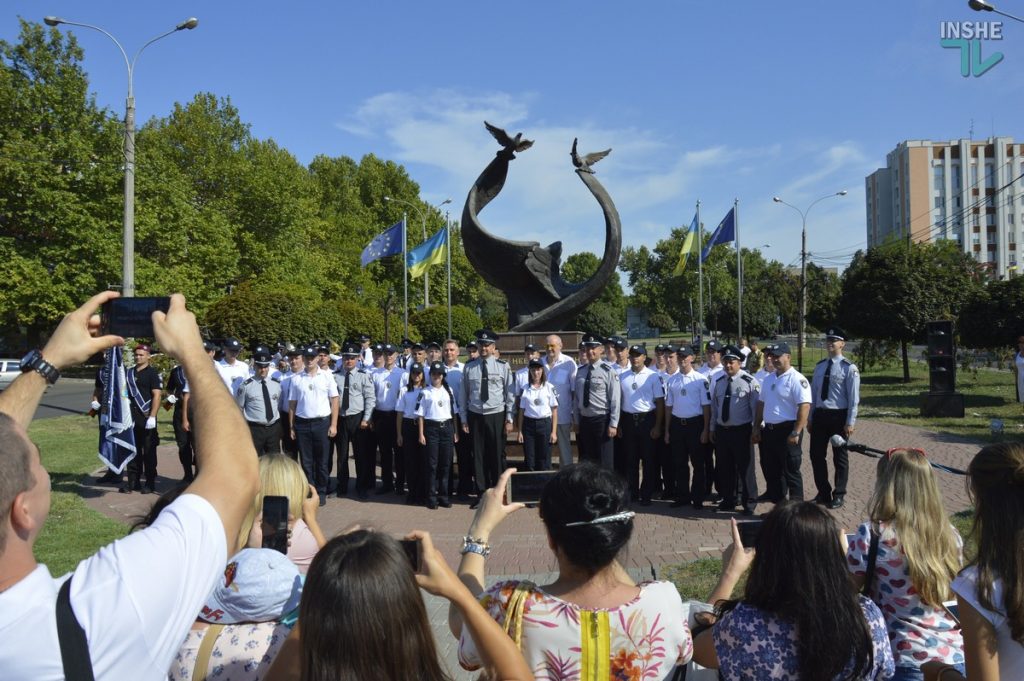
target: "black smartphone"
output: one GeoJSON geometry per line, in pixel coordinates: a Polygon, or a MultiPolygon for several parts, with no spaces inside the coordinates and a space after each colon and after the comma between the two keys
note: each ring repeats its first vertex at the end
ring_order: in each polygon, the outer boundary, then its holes
{"type": "Polygon", "coordinates": [[[283,496],[264,496],[263,503],[262,529],[263,533],[262,547],[276,550],[283,554],[287,554],[288,542],[288,498],[283,496]]]}
{"type": "Polygon", "coordinates": [[[410,565],[414,573],[420,573],[422,566],[422,542],[418,539],[401,539],[400,543],[410,563],[410,565]]]}
{"type": "Polygon", "coordinates": [[[166,313],[169,309],[170,297],[120,297],[109,300],[102,306],[101,315],[102,334],[112,334],[127,338],[152,338],[154,334],[152,322],[152,313],[158,310],[166,313]]]}
{"type": "Polygon", "coordinates": [[[763,522],[763,520],[757,520],[753,520],[737,521],[737,525],[739,534],[744,547],[749,548],[755,548],[763,522]]]}
{"type": "Polygon", "coordinates": [[[517,472],[512,474],[507,485],[505,495],[506,503],[538,503],[547,484],[556,475],[557,471],[534,471],[530,472],[517,472]]]}

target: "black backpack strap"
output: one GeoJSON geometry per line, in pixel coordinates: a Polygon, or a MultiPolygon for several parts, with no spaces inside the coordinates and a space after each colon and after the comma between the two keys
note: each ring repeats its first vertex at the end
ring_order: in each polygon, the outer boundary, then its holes
{"type": "Polygon", "coordinates": [[[875,577],[875,569],[879,545],[880,535],[872,526],[870,530],[871,536],[868,557],[868,561],[862,593],[869,598],[871,598],[870,593],[875,577]]]}
{"type": "Polygon", "coordinates": [[[64,582],[59,591],[56,603],[56,622],[64,674],[66,681],[94,681],[91,659],[85,634],[72,609],[70,602],[70,593],[71,577],[64,582]]]}

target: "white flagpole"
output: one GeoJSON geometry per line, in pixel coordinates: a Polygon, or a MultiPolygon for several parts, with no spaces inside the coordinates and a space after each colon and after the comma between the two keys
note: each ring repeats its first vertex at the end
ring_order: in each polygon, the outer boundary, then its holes
{"type": "Polygon", "coordinates": [[[696,206],[696,216],[698,231],[697,239],[698,251],[698,263],[699,297],[698,308],[699,326],[697,336],[698,343],[703,344],[704,314],[703,280],[702,265],[703,242],[702,233],[702,224],[700,214],[700,200],[698,200],[696,206]]]}
{"type": "Polygon", "coordinates": [[[738,212],[738,199],[734,199],[734,223],[737,257],[737,280],[738,300],[737,302],[738,320],[737,345],[743,334],[743,322],[742,318],[743,300],[743,274],[741,248],[738,212]]]}
{"type": "Polygon", "coordinates": [[[407,213],[403,212],[402,228],[403,248],[403,257],[402,262],[403,270],[404,292],[404,339],[409,337],[408,311],[409,307],[408,290],[407,242],[407,213]]]}
{"type": "Polygon", "coordinates": [[[451,291],[451,253],[452,245],[450,227],[450,216],[447,209],[445,214],[446,224],[446,234],[447,244],[446,248],[447,270],[447,304],[448,338],[452,338],[452,314],[451,291]]]}

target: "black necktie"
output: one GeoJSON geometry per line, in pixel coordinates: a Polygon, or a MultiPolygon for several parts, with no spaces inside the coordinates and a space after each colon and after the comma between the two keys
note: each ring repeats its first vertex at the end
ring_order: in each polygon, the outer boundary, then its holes
{"type": "Polygon", "coordinates": [[[344,393],[341,405],[341,411],[343,416],[346,415],[347,410],[349,407],[349,392],[350,380],[351,372],[346,372],[345,376],[344,389],[343,387],[344,393]]]}
{"type": "Polygon", "coordinates": [[[272,419],[272,405],[269,390],[265,379],[261,380],[266,421],[270,423],[272,419]]]}
{"type": "Polygon", "coordinates": [[[591,378],[593,370],[593,364],[588,369],[584,384],[583,399],[583,407],[587,408],[590,406],[591,378]]]}
{"type": "Polygon", "coordinates": [[[825,370],[820,392],[820,399],[823,401],[828,400],[830,376],[832,371],[833,362],[829,357],[825,370]]]}
{"type": "Polygon", "coordinates": [[[481,382],[480,397],[481,403],[486,403],[489,398],[488,371],[486,359],[481,359],[481,382]]]}
{"type": "Polygon", "coordinates": [[[731,377],[726,377],[727,382],[722,407],[721,419],[723,425],[727,425],[730,417],[731,387],[731,377]]]}

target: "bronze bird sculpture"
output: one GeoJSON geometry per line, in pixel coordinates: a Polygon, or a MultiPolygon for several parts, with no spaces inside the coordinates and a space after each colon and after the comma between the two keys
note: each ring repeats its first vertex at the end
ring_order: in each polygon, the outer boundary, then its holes
{"type": "Polygon", "coordinates": [[[582,172],[594,173],[591,166],[607,156],[611,152],[611,148],[598,152],[587,154],[581,157],[577,152],[577,145],[578,139],[575,137],[572,145],[571,156],[573,165],[582,172]]]}
{"type": "Polygon", "coordinates": [[[516,152],[524,151],[533,145],[533,141],[522,139],[524,133],[517,133],[514,138],[508,135],[504,130],[485,121],[484,124],[487,129],[503,148],[516,152]]]}

